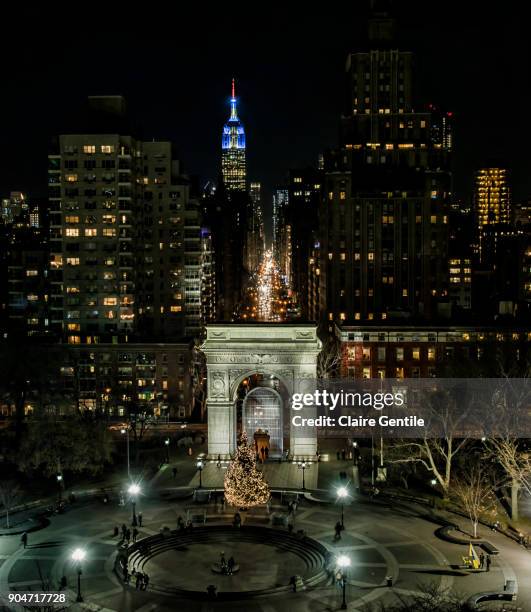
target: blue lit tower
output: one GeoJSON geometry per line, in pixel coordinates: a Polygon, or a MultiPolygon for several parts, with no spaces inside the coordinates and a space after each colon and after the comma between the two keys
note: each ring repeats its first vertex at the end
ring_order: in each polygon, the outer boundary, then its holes
{"type": "Polygon", "coordinates": [[[222,142],[222,173],[224,185],[230,195],[231,192],[245,192],[246,188],[246,151],[244,127],[238,117],[237,112],[237,99],[235,95],[235,82],[233,78],[232,82],[231,111],[230,117],[223,127],[222,142]]]}

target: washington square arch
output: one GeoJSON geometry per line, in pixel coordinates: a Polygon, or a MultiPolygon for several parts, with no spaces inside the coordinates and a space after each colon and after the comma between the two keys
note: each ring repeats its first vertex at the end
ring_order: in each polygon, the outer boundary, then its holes
{"type": "Polygon", "coordinates": [[[235,451],[239,431],[246,431],[250,441],[262,435],[267,439],[267,452],[274,456],[288,456],[293,459],[314,458],[317,450],[317,440],[314,429],[303,435],[295,431],[290,419],[290,398],[293,393],[301,392],[317,378],[317,357],[321,349],[321,345],[315,324],[291,324],[267,323],[237,324],[212,324],[207,327],[207,336],[202,348],[206,358],[208,382],[208,452],[210,457],[227,459],[235,451]]]}

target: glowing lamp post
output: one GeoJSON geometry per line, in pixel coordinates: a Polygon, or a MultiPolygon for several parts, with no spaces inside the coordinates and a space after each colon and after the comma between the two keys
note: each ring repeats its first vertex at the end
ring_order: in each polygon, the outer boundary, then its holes
{"type": "Polygon", "coordinates": [[[342,599],[341,610],[347,610],[346,595],[346,572],[351,562],[349,557],[345,555],[340,555],[337,560],[337,564],[340,569],[341,576],[342,590],[342,599]]]}
{"type": "Polygon", "coordinates": [[[202,472],[204,465],[201,459],[199,459],[196,464],[196,466],[199,472],[199,488],[202,488],[202,472]]]}
{"type": "Polygon", "coordinates": [[[127,463],[127,471],[128,479],[130,479],[130,460],[129,439],[129,427],[125,428],[121,428],[121,435],[126,435],[127,463]]]}
{"type": "Polygon", "coordinates": [[[341,526],[344,527],[344,501],[346,497],[348,497],[349,493],[347,488],[345,487],[340,487],[337,491],[337,496],[340,501],[341,505],[341,526]]]}
{"type": "Polygon", "coordinates": [[[131,497],[132,505],[132,526],[135,527],[137,526],[136,505],[136,501],[137,497],[140,492],[140,486],[137,484],[131,484],[128,489],[128,492],[131,497]]]}
{"type": "Polygon", "coordinates": [[[302,470],[302,489],[304,492],[305,488],[305,470],[309,468],[311,464],[310,462],[305,462],[303,461],[298,463],[298,468],[302,470]]]}
{"type": "Polygon", "coordinates": [[[71,557],[72,561],[77,565],[77,578],[78,576],[77,585],[77,595],[76,602],[83,602],[83,598],[81,592],[81,581],[82,567],[82,563],[86,556],[86,552],[81,548],[77,548],[72,552],[71,557]]]}

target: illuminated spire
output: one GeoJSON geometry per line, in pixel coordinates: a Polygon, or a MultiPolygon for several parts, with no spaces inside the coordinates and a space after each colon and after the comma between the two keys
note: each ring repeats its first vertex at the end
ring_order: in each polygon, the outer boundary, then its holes
{"type": "Polygon", "coordinates": [[[233,77],[232,81],[232,85],[231,106],[231,113],[229,121],[230,120],[238,120],[237,111],[237,100],[235,94],[235,80],[233,77]]]}

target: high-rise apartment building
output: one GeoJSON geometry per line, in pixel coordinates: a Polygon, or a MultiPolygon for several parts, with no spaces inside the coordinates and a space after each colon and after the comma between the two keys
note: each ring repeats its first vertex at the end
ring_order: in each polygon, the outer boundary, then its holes
{"type": "Polygon", "coordinates": [[[280,232],[282,231],[283,211],[288,203],[288,189],[284,188],[277,188],[274,193],[273,198],[272,226],[273,242],[273,251],[278,262],[280,259],[279,247],[280,243],[280,232]]]}
{"type": "Polygon", "coordinates": [[[477,225],[476,232],[476,252],[481,263],[486,263],[495,252],[498,234],[507,230],[511,220],[511,196],[508,182],[507,169],[498,167],[490,167],[478,170],[476,174],[474,196],[474,211],[477,225]]]}
{"type": "Polygon", "coordinates": [[[222,158],[221,160],[223,181],[229,197],[232,192],[245,192],[247,187],[246,184],[246,145],[244,128],[238,116],[237,109],[237,99],[235,93],[235,82],[233,78],[232,83],[232,93],[230,101],[231,112],[228,120],[223,127],[222,140],[222,158]]]}
{"type": "Polygon", "coordinates": [[[261,182],[251,182],[249,190],[249,201],[247,215],[247,226],[244,258],[247,271],[251,273],[257,269],[261,261],[265,246],[264,225],[263,213],[261,197],[261,182]]]}
{"type": "Polygon", "coordinates": [[[437,303],[448,298],[447,239],[447,203],[451,187],[448,165],[449,148],[441,141],[435,142],[432,137],[433,114],[415,110],[413,87],[413,54],[396,49],[391,36],[392,22],[385,14],[370,21],[370,49],[350,54],[346,61],[347,102],[341,122],[341,146],[325,155],[324,197],[321,205],[318,237],[320,258],[318,267],[319,275],[320,316],[329,320],[350,321],[382,320],[394,316],[432,316],[437,313],[437,303]]]}
{"type": "Polygon", "coordinates": [[[127,124],[124,103],[120,96],[90,99],[89,122],[81,132],[59,136],[56,150],[49,157],[49,174],[51,309],[51,327],[71,344],[118,341],[170,339],[196,334],[201,326],[200,285],[201,281],[200,204],[192,198],[190,183],[181,173],[169,142],[141,142],[127,124]]]}

